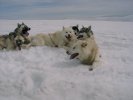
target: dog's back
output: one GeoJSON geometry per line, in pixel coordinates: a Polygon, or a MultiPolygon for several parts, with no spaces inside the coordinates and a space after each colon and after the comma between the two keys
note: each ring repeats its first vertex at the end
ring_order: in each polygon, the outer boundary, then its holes
{"type": "Polygon", "coordinates": [[[10,49],[14,49],[15,48],[14,43],[12,39],[13,38],[8,35],[1,35],[0,38],[0,48],[1,50],[5,48],[5,49],[9,50],[10,49]]]}
{"type": "Polygon", "coordinates": [[[5,44],[5,38],[2,37],[4,36],[0,36],[0,50],[4,49],[6,47],[5,44]]]}

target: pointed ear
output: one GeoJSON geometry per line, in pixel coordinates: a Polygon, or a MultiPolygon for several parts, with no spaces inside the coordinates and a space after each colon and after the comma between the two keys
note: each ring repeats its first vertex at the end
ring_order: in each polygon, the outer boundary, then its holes
{"type": "Polygon", "coordinates": [[[78,28],[79,26],[77,23],[76,27],[78,28]]]}
{"type": "Polygon", "coordinates": [[[23,21],[22,24],[23,25],[24,25],[23,21]]]}
{"type": "Polygon", "coordinates": [[[83,24],[82,27],[83,28],[84,28],[83,24]]]}
{"type": "Polygon", "coordinates": [[[20,24],[18,22],[17,26],[20,27],[20,24]]]}
{"type": "Polygon", "coordinates": [[[87,42],[83,42],[81,45],[81,47],[86,47],[87,46],[87,42]]]}
{"type": "Polygon", "coordinates": [[[65,30],[65,29],[64,25],[62,29],[65,30]]]}
{"type": "Polygon", "coordinates": [[[91,26],[90,27],[89,25],[88,30],[91,30],[91,26]]]}

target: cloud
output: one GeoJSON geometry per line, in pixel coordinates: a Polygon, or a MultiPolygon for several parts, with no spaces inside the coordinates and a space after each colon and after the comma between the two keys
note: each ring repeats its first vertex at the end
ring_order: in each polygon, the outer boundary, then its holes
{"type": "Polygon", "coordinates": [[[86,18],[91,17],[114,16],[118,17],[119,16],[133,15],[133,9],[132,4],[133,6],[133,1],[131,0],[20,0],[22,1],[14,0],[0,0],[0,9],[1,15],[0,13],[0,18],[13,19],[56,19],[73,18],[71,19],[78,18],[86,18]]]}

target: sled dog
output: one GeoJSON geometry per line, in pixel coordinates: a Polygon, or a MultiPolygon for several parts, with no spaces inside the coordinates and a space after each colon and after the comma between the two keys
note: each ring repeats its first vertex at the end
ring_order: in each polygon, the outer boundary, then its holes
{"type": "Polygon", "coordinates": [[[88,69],[91,70],[93,70],[93,66],[94,63],[99,61],[99,56],[100,58],[99,51],[98,47],[94,39],[90,38],[88,38],[84,40],[79,40],[75,43],[74,43],[72,47],[68,49],[70,50],[66,51],[68,52],[66,53],[70,55],[70,59],[75,59],[75,58],[79,59],[81,63],[89,65],[93,65],[88,69]]]}
{"type": "Polygon", "coordinates": [[[45,46],[43,45],[54,47],[64,48],[70,45],[68,44],[76,39],[76,37],[72,28],[70,27],[63,27],[61,31],[57,31],[53,33],[45,34],[41,33],[34,36],[31,36],[30,38],[31,42],[31,46],[45,46]]]}
{"type": "Polygon", "coordinates": [[[15,32],[10,32],[9,34],[5,35],[0,35],[0,50],[5,49],[10,50],[14,50],[18,48],[20,50],[22,45],[25,44],[31,43],[30,42],[28,38],[29,33],[28,32],[30,29],[28,26],[23,23],[22,24],[18,24],[17,28],[13,31],[15,32]]]}

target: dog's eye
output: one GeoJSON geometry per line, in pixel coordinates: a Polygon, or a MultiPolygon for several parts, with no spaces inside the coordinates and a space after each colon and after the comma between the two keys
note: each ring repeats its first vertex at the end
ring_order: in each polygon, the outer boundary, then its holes
{"type": "Polygon", "coordinates": [[[67,31],[66,33],[68,33],[67,31]]]}
{"type": "Polygon", "coordinates": [[[71,31],[70,32],[71,34],[71,31]]]}

